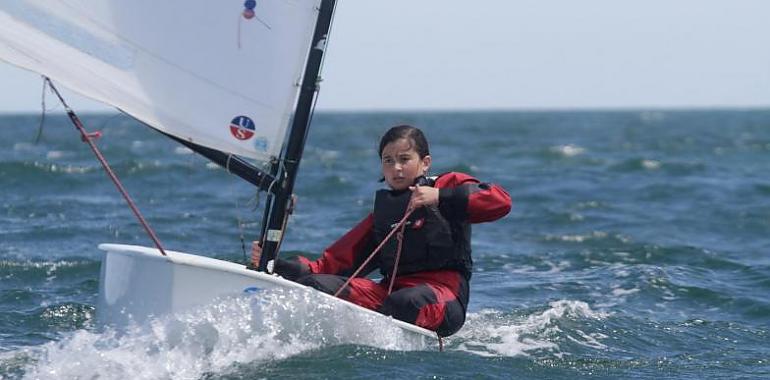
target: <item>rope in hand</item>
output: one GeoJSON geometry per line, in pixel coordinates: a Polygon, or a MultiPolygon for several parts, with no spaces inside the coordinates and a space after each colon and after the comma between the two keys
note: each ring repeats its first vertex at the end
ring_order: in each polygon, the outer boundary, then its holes
{"type": "Polygon", "coordinates": [[[399,242],[396,254],[396,258],[388,292],[388,295],[390,295],[394,282],[395,278],[401,251],[403,236],[403,232],[408,218],[414,210],[414,208],[409,207],[400,221],[392,228],[390,232],[359,267],[334,294],[335,297],[338,297],[342,290],[346,288],[350,283],[366,266],[373,258],[385,245],[395,233],[399,232],[399,242]]]}

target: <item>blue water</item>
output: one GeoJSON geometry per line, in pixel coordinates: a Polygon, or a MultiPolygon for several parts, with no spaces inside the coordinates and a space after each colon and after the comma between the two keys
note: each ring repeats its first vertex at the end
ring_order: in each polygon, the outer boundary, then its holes
{"type": "MultiPolygon", "coordinates": [[[[314,119],[297,187],[299,201],[284,248],[287,254],[316,255],[370,210],[378,179],[377,138],[390,125],[406,122],[423,127],[431,143],[435,173],[456,169],[504,186],[515,200],[512,212],[500,222],[474,226],[474,272],[468,321],[461,331],[447,340],[447,352],[380,339],[371,342],[329,338],[314,329],[298,329],[289,339],[246,327],[253,316],[253,299],[227,299],[171,320],[161,320],[120,337],[98,328],[94,320],[102,242],[152,245],[65,117],[48,115],[40,143],[34,144],[40,115],[0,116],[0,378],[248,379],[253,378],[519,378],[552,379],[593,378],[770,379],[770,110],[741,111],[487,112],[461,113],[319,113],[314,119]]],[[[122,115],[84,115],[86,125],[105,133],[98,143],[167,248],[237,261],[245,259],[240,240],[256,238],[263,199],[248,185],[133,120],[122,115]]],[[[279,301],[263,300],[262,307],[276,312],[259,323],[283,328],[279,301]]]]}

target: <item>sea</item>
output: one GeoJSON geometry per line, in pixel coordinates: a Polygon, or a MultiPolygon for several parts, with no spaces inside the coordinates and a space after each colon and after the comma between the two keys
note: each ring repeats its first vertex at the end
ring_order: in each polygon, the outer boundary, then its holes
{"type": "MultiPolygon", "coordinates": [[[[288,294],[234,295],[173,316],[160,316],[122,333],[96,323],[102,242],[152,245],[86,145],[63,113],[0,115],[0,379],[335,379],[339,378],[448,379],[770,379],[770,109],[630,110],[421,112],[318,112],[314,115],[296,186],[297,203],[281,254],[315,257],[369,212],[379,183],[378,139],[389,126],[405,123],[421,127],[428,137],[433,161],[432,174],[456,170],[505,187],[513,199],[513,211],[499,221],[473,225],[474,269],[467,320],[461,331],[445,340],[443,353],[432,343],[417,347],[368,329],[313,310],[321,306],[295,298],[288,294]],[[333,319],[312,324],[323,328],[297,328],[290,320],[300,316],[333,319]]],[[[87,129],[103,133],[96,142],[167,249],[240,262],[247,260],[244,245],[258,237],[265,195],[240,179],[124,114],[81,114],[87,129]]]]}

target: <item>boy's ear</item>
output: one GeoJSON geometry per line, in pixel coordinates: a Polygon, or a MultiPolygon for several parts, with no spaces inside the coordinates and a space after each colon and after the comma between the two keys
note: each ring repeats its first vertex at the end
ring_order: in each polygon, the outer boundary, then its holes
{"type": "Polygon", "coordinates": [[[426,155],[426,156],[422,158],[422,162],[426,172],[427,172],[430,167],[432,160],[430,155],[426,155]]]}

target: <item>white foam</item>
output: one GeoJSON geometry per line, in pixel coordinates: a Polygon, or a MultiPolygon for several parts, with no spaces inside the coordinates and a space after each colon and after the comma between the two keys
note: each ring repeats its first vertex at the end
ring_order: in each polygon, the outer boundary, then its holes
{"type": "Polygon", "coordinates": [[[48,159],[58,159],[63,157],[67,154],[63,151],[56,150],[52,150],[47,152],[46,157],[48,159]]]}
{"type": "Polygon", "coordinates": [[[318,149],[318,157],[322,163],[326,164],[330,164],[336,161],[340,156],[340,152],[335,150],[328,150],[318,149]]]}
{"type": "Polygon", "coordinates": [[[576,145],[570,144],[555,146],[550,148],[550,152],[556,153],[565,157],[571,157],[579,155],[585,153],[585,148],[576,145]]]}
{"type": "Polygon", "coordinates": [[[459,350],[485,356],[526,356],[539,351],[547,351],[557,356],[563,355],[556,341],[564,335],[570,340],[591,348],[602,349],[606,347],[598,341],[604,338],[601,334],[586,334],[579,330],[565,332],[560,329],[557,322],[565,318],[578,319],[604,319],[608,314],[592,310],[587,303],[580,301],[564,300],[549,302],[549,308],[542,312],[523,317],[507,316],[498,311],[486,310],[469,314],[466,325],[452,340],[460,340],[459,350]]]}
{"type": "Polygon", "coordinates": [[[589,234],[577,235],[566,235],[556,236],[550,235],[546,236],[546,240],[551,241],[557,240],[566,242],[570,242],[581,243],[588,240],[597,239],[603,239],[608,237],[608,233],[601,231],[593,231],[589,234]]]}
{"type": "Polygon", "coordinates": [[[569,268],[571,265],[570,261],[563,260],[557,263],[547,260],[543,260],[542,264],[548,266],[548,269],[543,269],[530,265],[519,265],[511,263],[507,263],[503,265],[503,269],[511,273],[522,274],[541,273],[550,274],[559,273],[569,268]]]}
{"type": "MultiPolygon", "coordinates": [[[[510,273],[519,274],[527,274],[534,273],[539,271],[537,267],[530,265],[521,265],[514,263],[506,263],[501,267],[506,271],[510,273]]],[[[473,269],[476,270],[476,268],[473,269]]]]}
{"type": "Polygon", "coordinates": [[[569,340],[580,345],[598,350],[602,350],[607,348],[607,346],[600,342],[599,339],[605,339],[609,336],[599,333],[588,334],[576,328],[575,333],[581,338],[579,339],[575,338],[569,335],[566,335],[569,340]]]}
{"type": "MultiPolygon", "coordinates": [[[[629,270],[629,266],[625,264],[621,263],[614,263],[608,268],[612,271],[615,278],[626,278],[632,274],[629,270]]],[[[613,252],[613,255],[620,257],[628,261],[632,256],[629,252],[613,252]]]]}
{"type": "Polygon", "coordinates": [[[640,291],[640,290],[641,289],[637,288],[626,289],[618,287],[619,288],[613,288],[612,291],[612,295],[620,297],[636,293],[640,291]]]}
{"type": "Polygon", "coordinates": [[[32,151],[36,150],[36,145],[31,143],[25,142],[16,142],[13,147],[14,151],[32,151]]]}
{"type": "Polygon", "coordinates": [[[646,159],[641,162],[643,168],[650,170],[655,170],[660,168],[661,166],[661,162],[656,160],[648,160],[646,159]]]}
{"type": "Polygon", "coordinates": [[[555,264],[549,261],[545,261],[546,264],[550,267],[548,271],[545,273],[559,273],[566,269],[567,269],[571,266],[570,262],[566,260],[562,260],[557,264],[555,264]]]}
{"type": "Polygon", "coordinates": [[[82,167],[70,165],[42,164],[36,162],[35,165],[36,167],[45,169],[53,173],[58,172],[70,174],[82,174],[91,171],[91,169],[87,167],[82,167]]]}
{"type": "Polygon", "coordinates": [[[345,313],[339,306],[325,301],[313,292],[293,290],[262,291],[258,296],[228,297],[208,306],[185,313],[154,320],[147,325],[133,326],[121,334],[109,329],[103,332],[79,330],[59,341],[26,350],[34,361],[26,369],[25,378],[69,378],[184,379],[199,378],[208,373],[227,373],[235,364],[279,360],[309,350],[329,345],[346,344],[367,345],[387,349],[408,350],[425,349],[429,343],[425,338],[410,335],[378,318],[363,321],[345,313]]]}

